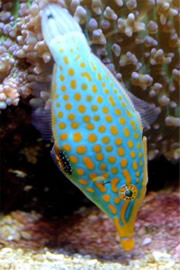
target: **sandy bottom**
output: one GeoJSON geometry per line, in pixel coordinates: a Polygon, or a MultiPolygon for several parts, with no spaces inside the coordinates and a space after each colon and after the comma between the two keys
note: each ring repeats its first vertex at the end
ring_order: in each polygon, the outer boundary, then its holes
{"type": "Polygon", "coordinates": [[[47,219],[35,212],[28,213],[19,211],[12,212],[7,215],[1,215],[0,220],[0,270],[7,269],[29,270],[42,269],[55,269],[59,270],[78,269],[86,270],[93,269],[106,269],[110,270],[119,269],[154,269],[163,270],[180,269],[180,228],[180,203],[177,190],[169,190],[150,193],[146,198],[139,212],[135,229],[135,240],[136,244],[134,250],[130,252],[124,252],[119,242],[119,238],[112,222],[105,214],[95,207],[86,208],[82,207],[72,215],[62,218],[55,217],[47,219]]]}

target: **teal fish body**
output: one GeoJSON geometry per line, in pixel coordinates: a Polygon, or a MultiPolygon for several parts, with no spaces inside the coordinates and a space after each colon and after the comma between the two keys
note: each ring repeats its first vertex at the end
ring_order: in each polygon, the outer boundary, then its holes
{"type": "Polygon", "coordinates": [[[44,38],[53,56],[55,63],[53,74],[52,87],[52,126],[54,142],[53,155],[59,167],[66,177],[70,180],[91,200],[112,219],[120,236],[121,242],[125,250],[130,250],[134,247],[133,235],[134,225],[137,212],[143,200],[146,191],[147,177],[147,165],[146,138],[142,136],[142,125],[140,116],[124,88],[92,52],[79,26],[67,11],[54,4],[50,4],[44,10],[42,16],[42,26],[44,38]]]}

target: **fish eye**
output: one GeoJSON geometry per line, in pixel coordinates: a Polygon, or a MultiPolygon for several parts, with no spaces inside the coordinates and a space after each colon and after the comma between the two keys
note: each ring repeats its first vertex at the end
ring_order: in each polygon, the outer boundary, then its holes
{"type": "Polygon", "coordinates": [[[125,195],[125,196],[130,197],[132,197],[133,193],[131,190],[126,190],[125,195]]]}
{"type": "Polygon", "coordinates": [[[120,188],[119,193],[120,198],[124,200],[133,200],[137,197],[138,191],[137,187],[135,185],[131,184],[125,186],[123,186],[120,188]]]}

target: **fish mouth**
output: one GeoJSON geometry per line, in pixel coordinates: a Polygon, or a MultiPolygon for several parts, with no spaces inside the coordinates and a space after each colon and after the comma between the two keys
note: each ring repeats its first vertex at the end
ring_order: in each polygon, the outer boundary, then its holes
{"type": "Polygon", "coordinates": [[[122,246],[125,251],[131,251],[134,247],[134,241],[133,237],[124,237],[123,239],[122,237],[120,241],[122,246]]]}
{"type": "Polygon", "coordinates": [[[134,232],[134,222],[131,221],[129,224],[127,223],[123,225],[120,225],[118,217],[115,217],[113,221],[114,221],[115,226],[118,232],[122,246],[125,251],[129,251],[133,249],[134,247],[133,230],[134,232]]]}

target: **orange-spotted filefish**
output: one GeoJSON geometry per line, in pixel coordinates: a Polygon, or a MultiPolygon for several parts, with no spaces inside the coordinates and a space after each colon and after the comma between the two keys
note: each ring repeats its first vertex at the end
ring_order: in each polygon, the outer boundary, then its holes
{"type": "Polygon", "coordinates": [[[42,31],[44,39],[52,55],[55,62],[53,74],[51,94],[52,102],[52,129],[54,144],[52,154],[60,169],[65,175],[70,180],[92,201],[112,219],[116,227],[120,237],[121,244],[125,250],[130,250],[134,247],[133,233],[136,216],[139,208],[145,196],[146,188],[148,178],[147,173],[147,161],[146,138],[142,136],[143,127],[142,122],[146,122],[146,118],[153,118],[146,112],[151,112],[155,108],[129,94],[123,85],[119,83],[111,73],[99,59],[92,53],[87,41],[79,25],[66,9],[62,8],[56,4],[49,4],[42,10],[42,31]],[[142,113],[142,118],[137,109],[142,113]],[[143,112],[147,117],[143,118],[143,112]]]}

